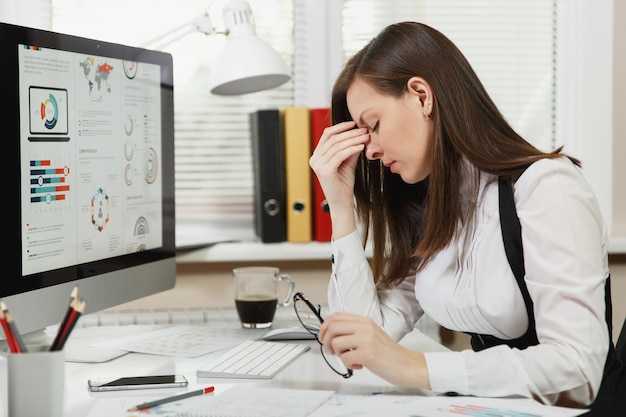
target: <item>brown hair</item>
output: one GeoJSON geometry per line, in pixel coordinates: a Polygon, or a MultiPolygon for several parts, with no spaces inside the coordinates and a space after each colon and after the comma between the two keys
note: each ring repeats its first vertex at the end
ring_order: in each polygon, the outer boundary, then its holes
{"type": "Polygon", "coordinates": [[[346,94],[349,87],[358,79],[365,81],[380,93],[400,98],[406,91],[407,81],[414,76],[420,76],[430,84],[434,100],[432,113],[435,135],[431,157],[431,172],[427,179],[417,184],[407,184],[377,161],[369,161],[362,152],[356,169],[355,198],[357,213],[363,227],[363,241],[367,240],[371,227],[373,252],[372,267],[375,279],[384,286],[391,286],[399,283],[412,271],[421,269],[439,251],[446,247],[454,236],[460,222],[467,222],[473,214],[473,208],[465,209],[459,193],[463,175],[468,175],[468,170],[464,168],[463,160],[468,161],[475,169],[472,174],[472,193],[478,194],[480,171],[499,176],[518,176],[532,163],[543,158],[557,158],[566,156],[579,166],[579,161],[561,153],[561,148],[547,154],[539,150],[517,134],[501,114],[463,54],[447,37],[429,26],[416,22],[402,22],[390,25],[348,61],[335,83],[332,93],[332,122],[336,123],[352,119],[347,107],[346,94]]]}

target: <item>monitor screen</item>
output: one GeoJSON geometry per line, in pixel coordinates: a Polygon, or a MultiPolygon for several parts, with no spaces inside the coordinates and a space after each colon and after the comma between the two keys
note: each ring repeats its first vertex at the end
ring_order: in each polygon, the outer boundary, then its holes
{"type": "Polygon", "coordinates": [[[0,296],[10,310],[21,333],[32,331],[61,321],[68,306],[69,295],[76,284],[87,304],[86,313],[100,310],[173,287],[175,279],[173,68],[171,54],[7,24],[0,24],[0,86],[3,93],[3,165],[12,172],[5,184],[5,228],[9,229],[7,236],[19,236],[17,245],[7,241],[8,253],[4,256],[6,272],[0,283],[0,296]]]}

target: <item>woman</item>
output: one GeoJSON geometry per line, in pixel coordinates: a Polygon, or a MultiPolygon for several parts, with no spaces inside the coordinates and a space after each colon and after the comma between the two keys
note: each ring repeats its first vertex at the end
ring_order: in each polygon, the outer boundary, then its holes
{"type": "Polygon", "coordinates": [[[393,384],[475,396],[524,396],[549,404],[586,408],[597,397],[611,343],[605,313],[605,285],[609,276],[605,225],[593,193],[580,171],[579,161],[557,150],[548,153],[538,150],[517,134],[502,116],[463,55],[448,38],[432,28],[416,22],[402,22],[386,28],[348,62],[336,81],[332,94],[332,126],[325,130],[310,160],[329,204],[332,223],[333,268],[328,293],[331,314],[320,329],[319,340],[351,369],[367,368],[393,384]],[[424,312],[446,328],[473,334],[473,351],[433,353],[409,351],[395,342],[409,332],[424,312]],[[499,206],[499,176],[514,196],[513,218],[520,218],[523,254],[521,279],[519,286],[504,249],[499,206]],[[362,246],[369,236],[374,251],[370,266],[362,246]]]}

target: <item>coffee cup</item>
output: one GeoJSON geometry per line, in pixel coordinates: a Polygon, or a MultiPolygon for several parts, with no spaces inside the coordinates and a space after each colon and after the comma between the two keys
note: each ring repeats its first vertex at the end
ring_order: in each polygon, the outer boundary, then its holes
{"type": "Polygon", "coordinates": [[[243,328],[267,328],[271,327],[277,307],[288,306],[295,288],[295,282],[289,274],[281,274],[279,269],[275,267],[268,267],[254,266],[252,267],[242,267],[233,269],[235,296],[235,306],[243,328]]]}

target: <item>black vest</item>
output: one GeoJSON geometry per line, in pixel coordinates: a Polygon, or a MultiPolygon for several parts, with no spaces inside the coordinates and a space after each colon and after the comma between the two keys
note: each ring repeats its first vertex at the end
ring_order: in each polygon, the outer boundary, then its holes
{"type": "MultiPolygon", "coordinates": [[[[533,303],[524,280],[525,272],[522,243],[521,228],[515,205],[511,177],[499,177],[499,203],[501,230],[507,259],[522,294],[527,312],[529,325],[526,333],[517,339],[505,340],[489,335],[471,334],[471,345],[474,351],[478,351],[498,345],[504,344],[513,348],[524,349],[539,343],[536,331],[533,303]]],[[[606,316],[610,345],[599,392],[588,413],[583,415],[587,417],[626,417],[626,365],[623,360],[617,357],[612,340],[612,307],[609,275],[606,281],[605,290],[606,316]]]]}

